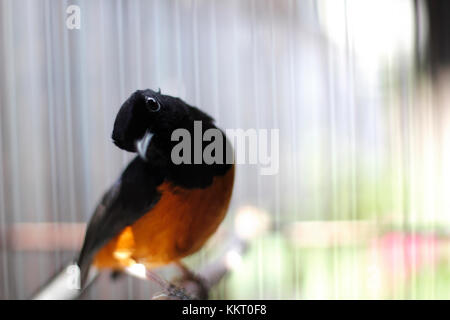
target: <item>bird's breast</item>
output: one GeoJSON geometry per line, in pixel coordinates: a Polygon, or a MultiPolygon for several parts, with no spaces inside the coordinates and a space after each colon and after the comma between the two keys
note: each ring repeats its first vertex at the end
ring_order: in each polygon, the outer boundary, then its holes
{"type": "Polygon", "coordinates": [[[206,188],[184,189],[167,182],[162,183],[157,190],[161,193],[161,198],[154,207],[133,224],[127,227],[98,252],[94,261],[94,265],[99,268],[123,268],[134,263],[141,263],[151,268],[178,260],[199,250],[218,227],[224,218],[230,201],[234,180],[234,165],[224,175],[214,177],[212,184],[206,188]]]}

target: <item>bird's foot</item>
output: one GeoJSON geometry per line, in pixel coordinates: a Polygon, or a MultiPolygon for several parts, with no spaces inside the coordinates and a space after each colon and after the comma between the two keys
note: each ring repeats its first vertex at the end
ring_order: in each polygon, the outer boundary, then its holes
{"type": "Polygon", "coordinates": [[[175,263],[180,270],[182,274],[180,278],[176,279],[174,282],[180,285],[185,288],[189,295],[195,296],[197,300],[198,299],[203,300],[208,298],[209,287],[206,280],[201,277],[193,272],[182,263],[178,261],[175,263]]]}
{"type": "Polygon", "coordinates": [[[160,277],[160,276],[153,272],[147,269],[146,276],[147,278],[157,283],[165,292],[153,298],[154,299],[161,299],[190,300],[194,299],[188,295],[183,288],[181,288],[160,277]]]}

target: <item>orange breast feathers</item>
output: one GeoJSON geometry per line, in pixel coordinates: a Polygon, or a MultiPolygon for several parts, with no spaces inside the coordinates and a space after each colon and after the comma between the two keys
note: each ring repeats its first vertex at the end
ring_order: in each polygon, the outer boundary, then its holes
{"type": "Polygon", "coordinates": [[[204,189],[184,189],[165,182],[158,189],[162,195],[159,201],[152,209],[130,226],[126,227],[119,235],[114,238],[99,251],[94,260],[94,265],[99,268],[122,269],[135,263],[141,263],[150,268],[174,262],[199,250],[218,227],[224,218],[230,201],[234,180],[234,166],[223,176],[215,176],[211,186],[204,189]]]}

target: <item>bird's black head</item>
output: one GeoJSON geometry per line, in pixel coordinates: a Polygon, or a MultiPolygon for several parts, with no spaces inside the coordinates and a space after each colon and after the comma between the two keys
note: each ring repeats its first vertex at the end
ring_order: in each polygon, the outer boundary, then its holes
{"type": "Polygon", "coordinates": [[[159,93],[148,89],[146,90],[139,90],[133,93],[122,105],[116,117],[112,137],[114,143],[120,148],[132,152],[137,152],[137,142],[144,137],[146,133],[156,134],[161,131],[160,127],[165,123],[166,127],[175,121],[173,118],[176,114],[182,114],[184,110],[176,110],[172,104],[168,103],[163,95],[159,93]]]}
{"type": "Polygon", "coordinates": [[[160,147],[165,144],[168,148],[171,144],[171,135],[174,130],[180,128],[185,128],[191,132],[194,120],[201,120],[206,128],[213,126],[213,119],[198,109],[187,104],[178,98],[167,95],[148,89],[144,90],[137,90],[123,103],[116,117],[112,137],[114,143],[120,148],[132,152],[139,152],[143,157],[149,148],[150,141],[158,143],[160,147]]]}

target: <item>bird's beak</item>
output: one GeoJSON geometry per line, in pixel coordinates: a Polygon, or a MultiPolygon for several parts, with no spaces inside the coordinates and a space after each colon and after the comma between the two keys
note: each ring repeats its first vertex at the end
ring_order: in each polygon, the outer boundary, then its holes
{"type": "Polygon", "coordinates": [[[136,148],[139,155],[142,159],[147,160],[146,154],[147,152],[148,147],[153,136],[153,134],[149,131],[147,130],[143,137],[140,139],[136,140],[136,148]]]}

